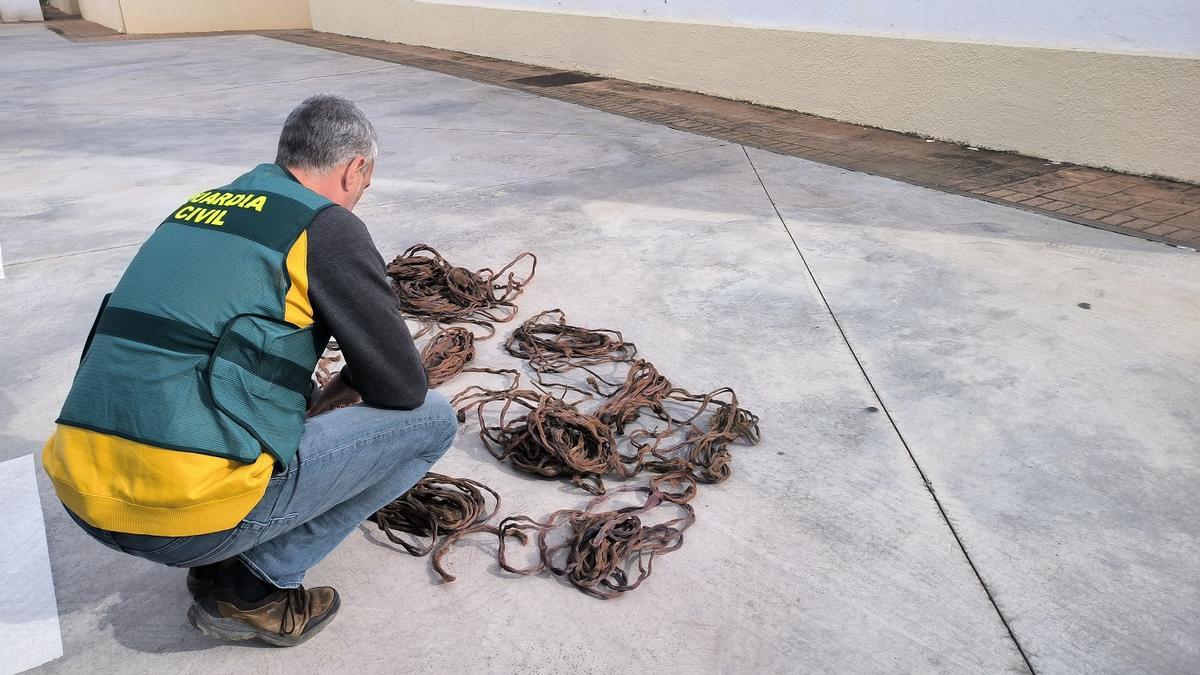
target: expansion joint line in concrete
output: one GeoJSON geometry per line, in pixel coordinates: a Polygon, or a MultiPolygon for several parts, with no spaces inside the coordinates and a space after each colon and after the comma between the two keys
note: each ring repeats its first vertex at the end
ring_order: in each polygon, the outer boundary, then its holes
{"type": "Polygon", "coordinates": [[[99,248],[65,253],[46,257],[23,260],[16,262],[9,263],[8,266],[10,268],[65,258],[96,253],[104,252],[141,245],[141,242],[135,242],[99,248]]]}
{"type": "Polygon", "coordinates": [[[949,518],[946,509],[932,487],[931,483],[874,384],[825,295],[813,271],[765,184],[746,148],[742,145],[744,154],[779,221],[788,235],[807,273],[849,352],[878,402],[881,410],[885,415],[938,509],[941,516],[1013,643],[1030,672],[1036,675],[1036,671],[1022,646],[971,556],[957,530],[949,518]]]}

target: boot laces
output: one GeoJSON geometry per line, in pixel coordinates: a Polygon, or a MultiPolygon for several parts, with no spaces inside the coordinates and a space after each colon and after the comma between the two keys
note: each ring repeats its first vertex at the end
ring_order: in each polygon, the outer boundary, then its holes
{"type": "Polygon", "coordinates": [[[286,589],[286,601],[280,626],[281,634],[290,635],[305,622],[308,606],[308,594],[302,585],[294,589],[286,589]]]}

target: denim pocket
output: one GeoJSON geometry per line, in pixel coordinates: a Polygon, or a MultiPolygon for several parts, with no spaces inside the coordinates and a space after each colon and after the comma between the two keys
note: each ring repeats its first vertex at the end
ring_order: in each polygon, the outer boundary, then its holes
{"type": "Polygon", "coordinates": [[[222,532],[185,538],[192,544],[183,550],[176,551],[176,560],[162,560],[163,563],[174,567],[194,567],[204,565],[223,560],[232,556],[224,554],[238,541],[241,531],[241,527],[240,523],[236,528],[222,532]]]}
{"type": "Polygon", "coordinates": [[[283,516],[268,519],[264,521],[245,520],[239,527],[247,527],[247,536],[253,538],[255,546],[270,540],[294,528],[297,524],[299,513],[290,513],[283,516]]]}
{"type": "Polygon", "coordinates": [[[247,519],[228,532],[228,536],[214,546],[206,547],[204,552],[184,561],[167,563],[179,567],[192,567],[220,561],[245,552],[294,528],[297,524],[299,513],[290,513],[283,516],[267,519],[262,521],[247,519]]]}

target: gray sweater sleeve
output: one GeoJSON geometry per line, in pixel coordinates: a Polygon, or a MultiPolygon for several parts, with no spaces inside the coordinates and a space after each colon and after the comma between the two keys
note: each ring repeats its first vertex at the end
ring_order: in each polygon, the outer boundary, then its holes
{"type": "Polygon", "coordinates": [[[309,297],[313,306],[318,334],[330,333],[337,341],[347,364],[342,374],[348,384],[358,391],[369,406],[411,410],[423,404],[428,388],[427,379],[417,348],[401,315],[398,302],[386,276],[385,265],[364,223],[349,211],[338,205],[320,211],[309,227],[308,258],[309,297]]]}

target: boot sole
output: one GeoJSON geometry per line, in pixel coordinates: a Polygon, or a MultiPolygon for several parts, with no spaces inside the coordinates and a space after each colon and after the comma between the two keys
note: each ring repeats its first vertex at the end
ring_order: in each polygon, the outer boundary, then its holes
{"type": "Polygon", "coordinates": [[[322,630],[336,614],[340,606],[340,598],[336,598],[332,607],[319,622],[309,625],[308,629],[299,636],[290,637],[276,633],[262,632],[246,624],[236,620],[212,616],[201,608],[198,603],[193,603],[187,613],[189,623],[207,637],[217,640],[232,641],[241,641],[258,639],[277,647],[290,647],[304,643],[322,630]]]}

